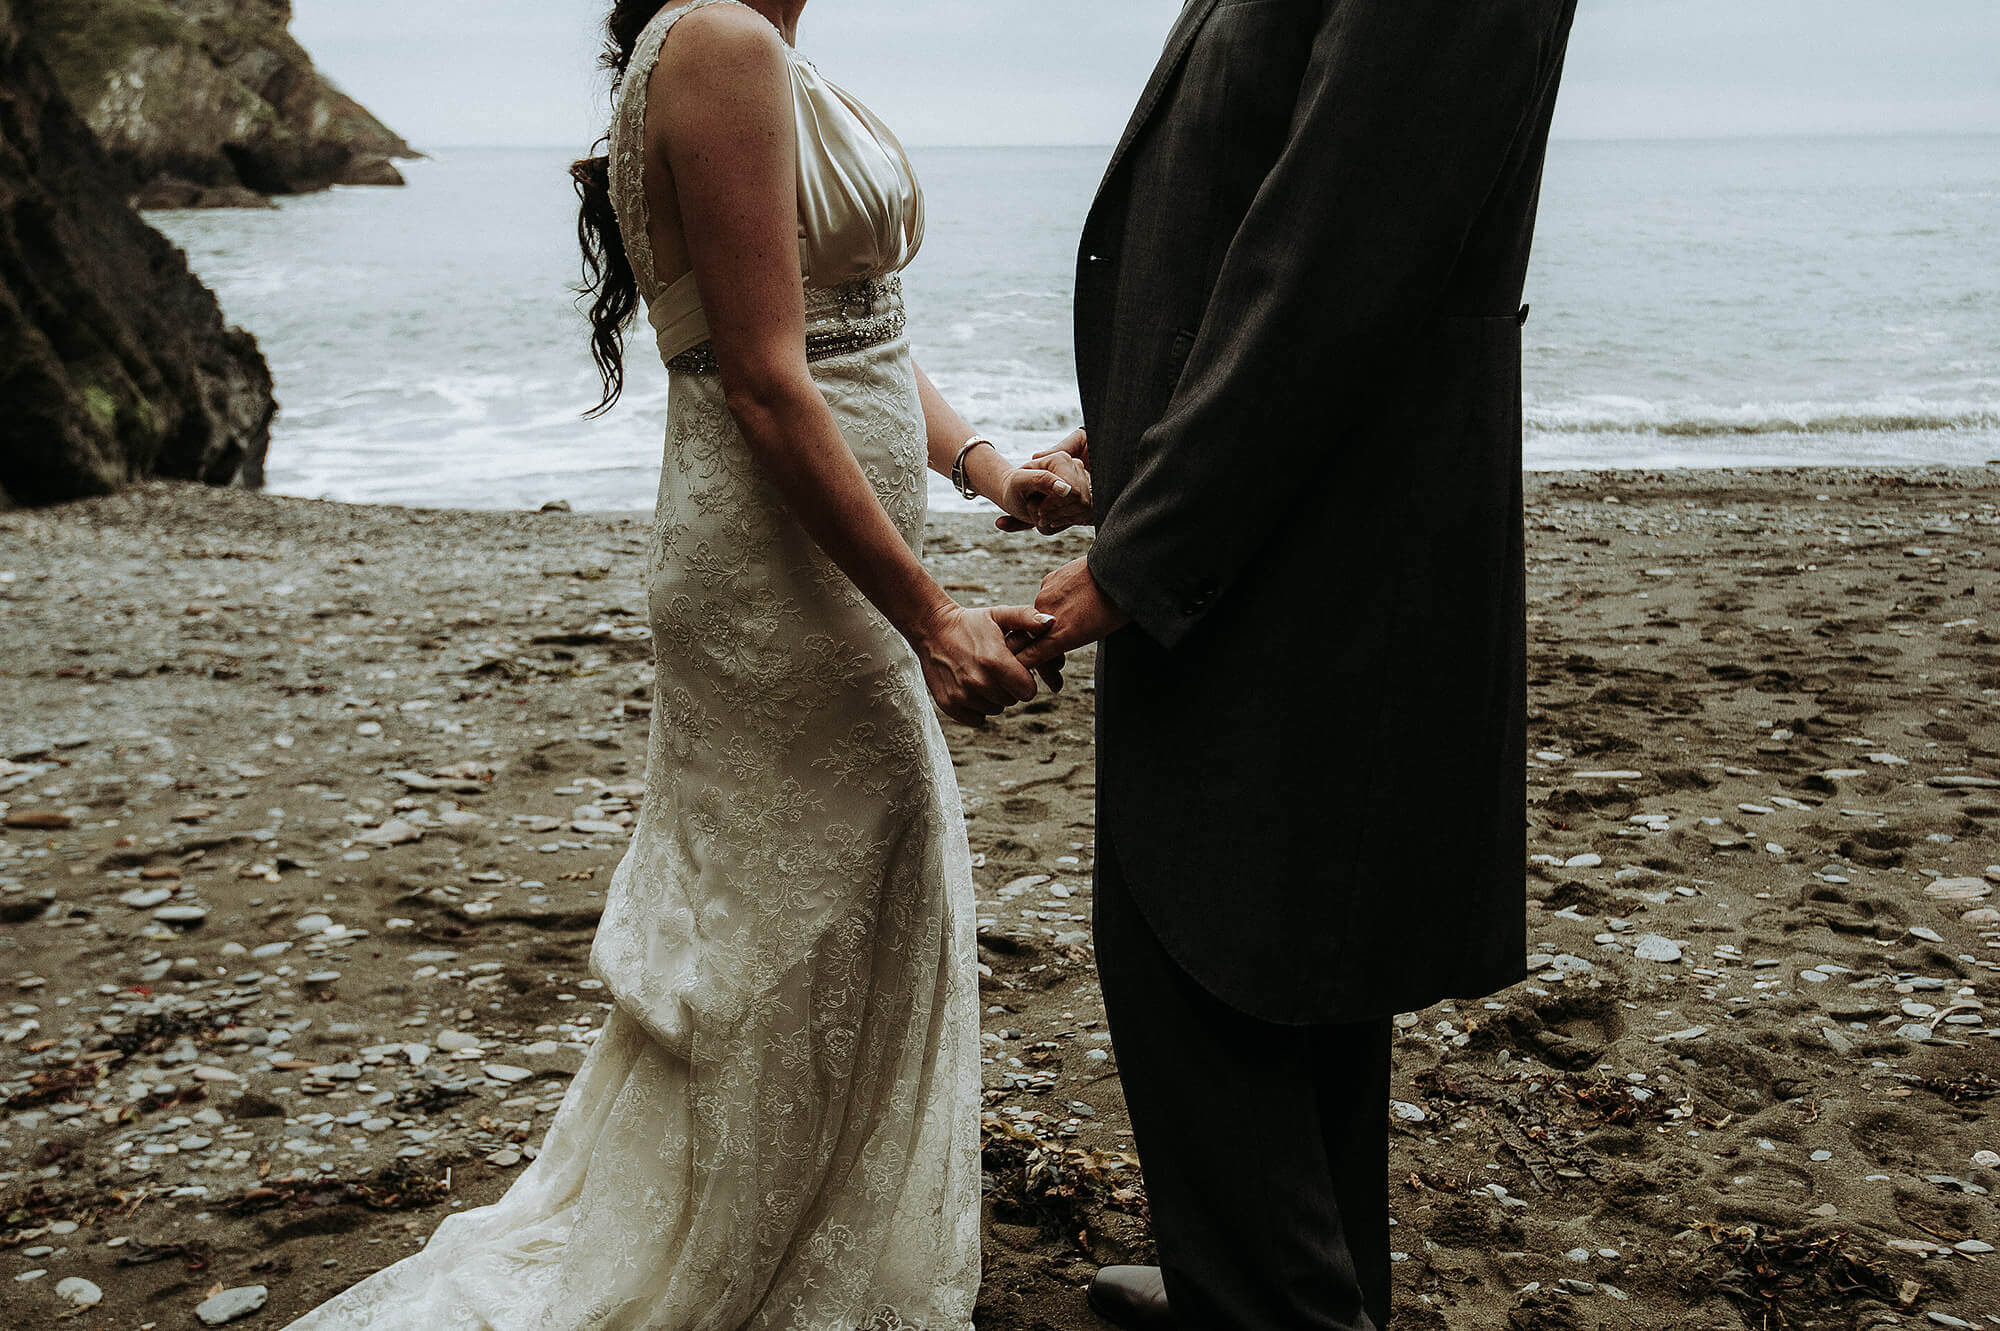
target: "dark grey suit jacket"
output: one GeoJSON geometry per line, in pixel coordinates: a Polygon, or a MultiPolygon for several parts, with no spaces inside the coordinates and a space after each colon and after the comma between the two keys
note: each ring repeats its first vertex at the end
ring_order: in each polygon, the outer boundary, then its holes
{"type": "Polygon", "coordinates": [[[1141,910],[1181,965],[1227,1002],[1276,1022],[1349,1021],[1489,992],[1521,978],[1524,962],[1524,613],[1520,465],[1520,318],[1544,152],[1575,0],[1189,0],[1107,174],[1083,235],[1076,295],[1076,348],[1100,524],[1089,564],[1102,589],[1136,621],[1102,646],[1099,665],[1099,817],[1141,910]]]}

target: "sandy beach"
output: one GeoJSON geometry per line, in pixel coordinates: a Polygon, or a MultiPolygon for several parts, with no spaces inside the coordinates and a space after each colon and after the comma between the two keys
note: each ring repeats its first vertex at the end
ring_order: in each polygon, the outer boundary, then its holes
{"type": "MultiPolygon", "coordinates": [[[[112,497],[0,518],[0,1327],[193,1328],[198,1305],[270,1328],[416,1247],[449,1209],[491,1201],[529,1159],[605,1011],[584,959],[642,784],[650,689],[642,516],[369,508],[153,482],[112,497]]],[[[1529,478],[1531,979],[1502,995],[1399,1017],[1391,1132],[1399,1329],[2000,1326],[2000,998],[2000,468],[1958,470],[1542,473],[1529,478]]],[[[1073,661],[1070,689],[952,740],[979,868],[989,1211],[981,1331],[1095,1328],[1080,1292],[1099,1263],[1147,1259],[1143,1192],[1091,964],[1091,659],[1073,661]]],[[[936,518],[929,549],[943,583],[967,603],[1017,603],[1087,539],[1002,537],[976,516],[936,518]]],[[[1436,819],[1448,822],[1450,753],[1440,753],[1436,819]]],[[[1368,836],[1327,810],[1326,837],[1368,836]]],[[[1216,883],[1216,927],[1228,928],[1232,893],[1216,883]]]]}

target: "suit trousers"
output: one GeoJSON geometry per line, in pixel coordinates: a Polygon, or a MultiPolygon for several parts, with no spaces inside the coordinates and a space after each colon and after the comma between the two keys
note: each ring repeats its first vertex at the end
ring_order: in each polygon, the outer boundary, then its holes
{"type": "MultiPolygon", "coordinates": [[[[1243,1013],[1212,995],[1165,951],[1134,899],[1107,838],[1100,834],[1095,872],[1094,935],[1107,1016],[1150,1203],[1152,1227],[1174,1320],[1185,1331],[1384,1331],[1390,1304],[1387,1113],[1391,1023],[1387,1017],[1348,1024],[1280,1026],[1243,1013]]],[[[1242,897],[1217,889],[1218,930],[1242,897]]]]}

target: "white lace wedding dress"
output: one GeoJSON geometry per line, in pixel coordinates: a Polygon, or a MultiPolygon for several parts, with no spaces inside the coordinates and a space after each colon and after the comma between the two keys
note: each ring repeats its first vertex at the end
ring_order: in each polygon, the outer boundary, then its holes
{"type": "MultiPolygon", "coordinates": [[[[446,1218],[421,1252],[370,1277],[294,1324],[294,1331],[854,1331],[859,1328],[967,1329],[979,1279],[978,1019],[971,869],[951,762],[915,660],[905,644],[805,534],[755,467],[706,363],[705,328],[689,282],[663,288],[654,273],[639,147],[648,85],[667,31],[686,12],[724,0],[695,0],[663,10],[642,37],[619,94],[611,153],[619,223],[672,373],[666,450],[648,576],[657,673],[644,810],[611,883],[591,962],[616,1003],[531,1165],[497,1204],[446,1218]]],[[[922,203],[903,151],[883,126],[794,53],[810,357],[815,378],[888,511],[915,548],[924,518],[925,431],[894,276],[921,242],[922,203]]]]}

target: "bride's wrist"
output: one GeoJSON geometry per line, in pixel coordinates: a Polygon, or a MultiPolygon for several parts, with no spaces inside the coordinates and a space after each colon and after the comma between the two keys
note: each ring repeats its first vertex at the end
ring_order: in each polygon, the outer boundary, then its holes
{"type": "Polygon", "coordinates": [[[1000,505],[1005,497],[1007,479],[1015,469],[992,442],[981,437],[975,437],[963,464],[964,475],[970,487],[980,497],[1000,505]]]}
{"type": "Polygon", "coordinates": [[[939,589],[937,596],[897,622],[895,626],[903,638],[914,648],[921,648],[923,644],[935,638],[960,608],[954,600],[939,589]]]}

